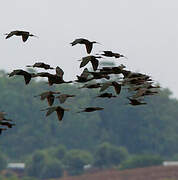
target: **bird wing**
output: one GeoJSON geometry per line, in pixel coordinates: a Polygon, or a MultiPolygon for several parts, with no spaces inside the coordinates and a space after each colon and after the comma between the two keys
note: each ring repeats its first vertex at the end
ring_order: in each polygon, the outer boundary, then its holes
{"type": "Polygon", "coordinates": [[[50,94],[52,95],[47,96],[48,105],[51,106],[53,105],[55,97],[53,96],[55,95],[50,94]]]}
{"type": "Polygon", "coordinates": [[[73,46],[79,43],[81,43],[82,39],[81,38],[79,39],[75,39],[73,42],[69,43],[73,46]]]}
{"type": "Polygon", "coordinates": [[[110,81],[109,83],[104,83],[102,87],[100,88],[100,92],[104,91],[105,90],[110,86],[111,86],[111,85],[110,81]]]}
{"type": "Polygon", "coordinates": [[[29,36],[29,32],[28,34],[26,33],[25,32],[22,36],[23,43],[24,42],[26,42],[29,36]]]}
{"type": "Polygon", "coordinates": [[[47,108],[48,112],[47,110],[46,116],[48,116],[55,111],[56,111],[57,107],[53,106],[55,107],[51,107],[47,108]]]}
{"type": "Polygon", "coordinates": [[[88,54],[90,54],[92,50],[93,44],[94,43],[87,42],[86,44],[85,42],[86,49],[88,54]]]}
{"type": "Polygon", "coordinates": [[[10,32],[8,35],[7,33],[6,39],[7,39],[16,34],[18,31],[14,31],[10,32]]]}
{"type": "Polygon", "coordinates": [[[26,73],[24,76],[25,83],[26,85],[29,84],[29,83],[31,79],[31,74],[30,73],[26,73]]]}
{"type": "Polygon", "coordinates": [[[85,68],[81,75],[80,76],[80,77],[87,78],[89,75],[90,74],[87,68],[85,68]]]}
{"type": "Polygon", "coordinates": [[[58,106],[57,110],[56,110],[59,121],[61,121],[64,115],[64,109],[59,106],[58,106]]]}
{"type": "Polygon", "coordinates": [[[82,58],[82,61],[80,65],[80,68],[84,67],[87,63],[88,65],[88,63],[91,59],[91,56],[87,56],[87,57],[82,58]]]}
{"type": "Polygon", "coordinates": [[[114,81],[113,80],[112,84],[117,94],[120,94],[121,90],[121,84],[118,83],[114,81]]]}
{"type": "Polygon", "coordinates": [[[93,70],[96,71],[98,67],[99,63],[99,61],[95,58],[96,59],[92,59],[90,60],[92,64],[93,70]]]}
{"type": "Polygon", "coordinates": [[[68,98],[66,94],[62,94],[57,97],[59,100],[61,104],[65,102],[67,98],[68,98]]]}
{"type": "Polygon", "coordinates": [[[64,74],[64,72],[61,68],[57,66],[56,69],[56,75],[62,78],[64,74]]]}

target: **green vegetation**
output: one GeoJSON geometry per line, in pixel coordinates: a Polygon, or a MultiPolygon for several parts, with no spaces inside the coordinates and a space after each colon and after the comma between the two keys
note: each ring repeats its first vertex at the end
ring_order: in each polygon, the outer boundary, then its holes
{"type": "MultiPolygon", "coordinates": [[[[147,160],[144,154],[155,154],[168,159],[176,159],[178,150],[177,142],[178,140],[178,123],[177,119],[178,115],[178,100],[171,98],[171,92],[167,89],[160,90],[160,94],[144,99],[149,105],[136,107],[130,106],[126,98],[127,92],[124,88],[118,98],[112,99],[104,99],[94,98],[99,93],[98,90],[89,91],[85,89],[80,89],[75,85],[57,85],[50,88],[45,81],[37,81],[33,80],[26,86],[22,77],[16,77],[8,78],[5,72],[0,71],[0,92],[1,110],[7,112],[9,118],[14,120],[16,124],[13,128],[2,132],[0,144],[0,152],[6,156],[4,163],[0,163],[0,170],[6,166],[6,162],[27,162],[26,176],[43,179],[43,177],[53,178],[62,176],[63,170],[67,170],[72,175],[83,173],[83,165],[90,164],[96,167],[105,168],[121,165],[130,168],[130,163],[132,167],[147,166],[161,161],[154,160],[149,156],[151,162],[146,162],[147,160]],[[54,114],[46,118],[45,113],[39,110],[47,107],[47,102],[41,101],[39,97],[33,97],[47,90],[59,91],[67,93],[76,94],[76,98],[70,99],[62,106],[72,109],[65,113],[63,121],[59,122],[54,114]],[[80,108],[92,105],[99,106],[106,108],[104,110],[92,113],[76,113],[80,108]],[[138,163],[139,156],[130,158],[128,157],[136,154],[143,155],[138,163]]],[[[108,90],[113,92],[113,87],[108,90]]],[[[55,99],[56,104],[60,103],[55,99]]]]}
{"type": "Polygon", "coordinates": [[[137,155],[129,157],[126,161],[124,161],[120,164],[120,168],[118,169],[127,169],[138,168],[152,166],[161,165],[163,162],[163,158],[157,155],[137,155]]]}

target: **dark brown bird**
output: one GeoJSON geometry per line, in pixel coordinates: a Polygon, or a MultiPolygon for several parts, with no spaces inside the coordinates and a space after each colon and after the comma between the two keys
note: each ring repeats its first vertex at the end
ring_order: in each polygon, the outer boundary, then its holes
{"type": "Polygon", "coordinates": [[[111,94],[113,93],[103,93],[98,96],[97,97],[103,98],[107,98],[118,97],[116,96],[111,94]]]}
{"type": "Polygon", "coordinates": [[[33,65],[28,65],[25,67],[31,67],[44,68],[46,70],[51,69],[55,69],[48,64],[46,64],[42,62],[38,62],[33,65]]]}
{"type": "Polygon", "coordinates": [[[96,56],[90,55],[92,56],[88,56],[84,57],[80,60],[78,61],[82,61],[80,65],[80,68],[84,67],[86,65],[90,62],[91,62],[93,69],[95,72],[97,70],[99,63],[98,59],[96,58],[103,58],[100,56],[96,56]]]}
{"type": "Polygon", "coordinates": [[[97,83],[93,84],[86,84],[78,89],[82,88],[86,88],[90,89],[97,88],[101,87],[101,84],[100,83],[97,83]]]}
{"type": "Polygon", "coordinates": [[[7,39],[13,36],[14,35],[18,36],[22,36],[23,43],[24,42],[26,42],[29,37],[29,36],[38,37],[34,35],[29,33],[30,32],[25,31],[21,31],[17,30],[16,31],[12,31],[9,33],[4,34],[7,35],[6,38],[7,39]]]}
{"type": "Polygon", "coordinates": [[[63,107],[59,106],[52,106],[54,107],[49,107],[45,109],[41,110],[42,111],[48,110],[46,114],[46,116],[48,116],[55,111],[56,111],[57,115],[59,121],[61,121],[64,115],[64,111],[69,111],[69,109],[64,109],[63,107]]]}
{"type": "Polygon", "coordinates": [[[41,72],[36,74],[32,77],[47,77],[48,79],[49,86],[53,86],[51,85],[55,84],[70,83],[72,83],[72,81],[64,81],[62,76],[61,78],[58,74],[52,74],[45,72],[41,72]]]}
{"type": "Polygon", "coordinates": [[[152,91],[148,89],[144,88],[140,88],[142,89],[139,89],[135,95],[134,94],[133,98],[137,98],[143,96],[154,95],[158,93],[157,91],[152,91]]]}
{"type": "Polygon", "coordinates": [[[62,79],[63,79],[64,72],[58,65],[56,68],[56,75],[62,79]]]}
{"type": "Polygon", "coordinates": [[[88,107],[83,110],[78,112],[78,113],[83,112],[91,112],[101,110],[105,109],[104,108],[98,107],[88,107]]]}
{"type": "Polygon", "coordinates": [[[53,105],[55,97],[54,94],[60,94],[60,92],[46,91],[48,92],[44,92],[39,95],[33,97],[41,96],[40,97],[41,100],[47,99],[48,105],[51,106],[53,105]]]}
{"type": "Polygon", "coordinates": [[[92,76],[91,80],[96,79],[100,79],[105,78],[106,79],[110,79],[110,76],[106,74],[105,74],[102,72],[89,72],[93,77],[92,76]]]}
{"type": "Polygon", "coordinates": [[[139,100],[132,98],[127,97],[130,101],[129,105],[130,104],[135,106],[137,105],[141,105],[148,104],[144,102],[140,102],[139,100]]]}
{"type": "Polygon", "coordinates": [[[101,92],[107,89],[108,87],[113,86],[114,88],[116,93],[119,94],[120,94],[121,90],[121,84],[118,83],[114,81],[110,82],[103,83],[102,87],[101,85],[100,93],[101,92]]]}
{"type": "Polygon", "coordinates": [[[88,77],[90,74],[87,68],[85,68],[80,76],[77,75],[76,78],[77,76],[77,80],[74,81],[78,82],[82,82],[80,83],[86,82],[92,80],[92,78],[88,79],[88,77]]]}
{"type": "Polygon", "coordinates": [[[60,95],[55,98],[58,98],[61,104],[65,102],[69,97],[75,97],[75,95],[63,94],[60,95]]]}
{"type": "Polygon", "coordinates": [[[16,69],[18,70],[12,70],[14,71],[10,73],[9,76],[10,77],[16,75],[20,75],[24,76],[25,83],[26,85],[29,84],[29,83],[31,79],[34,74],[32,74],[20,69],[16,69]]]}
{"type": "Polygon", "coordinates": [[[75,39],[73,42],[69,43],[73,46],[77,44],[84,44],[86,46],[86,50],[88,54],[90,54],[92,50],[94,42],[95,43],[101,44],[95,41],[90,41],[86,39],[80,38],[79,39],[75,39]]]}
{"type": "Polygon", "coordinates": [[[121,57],[128,58],[126,57],[125,56],[118,53],[114,53],[111,51],[104,51],[103,50],[104,54],[100,54],[107,57],[110,57],[121,58],[121,57]]]}
{"type": "Polygon", "coordinates": [[[125,67],[127,67],[122,64],[117,67],[104,67],[101,69],[99,69],[101,73],[102,72],[104,74],[121,74],[123,69],[124,69],[125,67]]]}

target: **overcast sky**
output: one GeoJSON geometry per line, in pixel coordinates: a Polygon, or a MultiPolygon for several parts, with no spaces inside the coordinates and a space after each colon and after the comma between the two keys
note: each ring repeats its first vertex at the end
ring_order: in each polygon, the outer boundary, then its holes
{"type": "Polygon", "coordinates": [[[87,55],[84,46],[78,45],[71,47],[69,43],[78,38],[87,38],[92,41],[95,40],[103,45],[94,45],[93,54],[101,50],[111,50],[126,55],[128,59],[115,60],[119,63],[123,63],[131,70],[142,72],[151,75],[154,80],[160,83],[163,87],[167,87],[171,89],[176,97],[178,97],[178,83],[177,79],[178,59],[178,0],[74,0],[76,1],[63,0],[1,0],[0,11],[0,64],[0,69],[11,70],[20,68],[24,69],[27,64],[33,64],[38,61],[43,61],[53,66],[60,66],[65,71],[64,80],[74,79],[75,75],[80,73],[79,64],[78,59],[87,55]],[[31,38],[25,43],[18,37],[13,37],[7,40],[3,34],[13,30],[26,30],[40,37],[38,38],[31,38]]]}

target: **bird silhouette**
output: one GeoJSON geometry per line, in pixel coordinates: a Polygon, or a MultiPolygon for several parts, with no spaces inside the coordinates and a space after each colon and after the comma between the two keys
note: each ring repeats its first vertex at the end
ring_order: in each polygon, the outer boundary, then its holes
{"type": "Polygon", "coordinates": [[[112,57],[119,58],[123,57],[127,59],[127,57],[123,55],[118,53],[114,53],[111,51],[104,51],[103,50],[104,54],[100,54],[107,57],[112,57]]]}
{"type": "Polygon", "coordinates": [[[73,46],[77,44],[84,44],[86,46],[86,50],[88,54],[90,54],[92,50],[94,42],[95,43],[101,44],[95,41],[90,41],[86,39],[82,38],[78,38],[80,39],[75,39],[73,42],[69,43],[73,46]]]}
{"type": "Polygon", "coordinates": [[[6,35],[7,35],[6,38],[7,39],[15,35],[18,36],[22,36],[23,43],[24,42],[26,42],[29,37],[29,36],[38,37],[36,35],[30,34],[30,33],[26,31],[22,31],[16,30],[17,31],[12,31],[9,33],[3,34],[6,35]]]}
{"type": "Polygon", "coordinates": [[[44,92],[36,96],[33,97],[38,97],[39,95],[41,100],[47,99],[48,105],[51,106],[53,105],[55,97],[54,94],[60,94],[60,92],[49,91],[45,91],[47,92],[44,92]]]}
{"type": "Polygon", "coordinates": [[[139,100],[132,98],[126,97],[129,99],[130,103],[128,103],[134,106],[147,104],[148,103],[142,102],[139,101],[139,100]]]}
{"type": "Polygon", "coordinates": [[[93,69],[95,72],[97,70],[99,63],[98,59],[96,58],[103,58],[100,56],[96,56],[90,55],[92,56],[88,56],[84,57],[80,60],[78,61],[82,61],[80,65],[80,68],[84,67],[86,65],[90,62],[91,62],[93,69]]]}
{"type": "Polygon", "coordinates": [[[97,83],[93,84],[86,84],[78,89],[82,88],[86,88],[90,89],[97,88],[101,87],[101,84],[100,83],[97,83]]]}
{"type": "Polygon", "coordinates": [[[96,97],[105,98],[109,98],[116,97],[118,96],[112,95],[112,93],[103,93],[99,95],[96,97]]]}
{"type": "Polygon", "coordinates": [[[47,70],[50,69],[55,69],[48,64],[46,64],[42,62],[37,62],[33,65],[28,65],[25,67],[32,67],[43,68],[47,70]]]}
{"type": "Polygon", "coordinates": [[[103,83],[102,87],[101,85],[100,93],[101,92],[107,89],[108,87],[113,86],[114,88],[116,93],[119,94],[120,94],[121,90],[121,84],[118,83],[114,81],[110,82],[103,83]]]}
{"type": "Polygon", "coordinates": [[[61,104],[65,102],[69,97],[75,97],[75,95],[66,94],[62,94],[56,97],[57,98],[58,98],[61,104]]]}
{"type": "Polygon", "coordinates": [[[29,84],[29,83],[31,79],[34,74],[29,73],[21,69],[16,69],[18,70],[13,70],[9,75],[9,77],[16,75],[20,75],[24,76],[25,83],[26,85],[29,84]]]}
{"type": "Polygon", "coordinates": [[[83,83],[91,80],[92,80],[92,78],[88,79],[88,77],[90,74],[87,68],[85,68],[80,76],[77,75],[76,78],[77,76],[77,80],[74,81],[79,82],[83,83]]]}
{"type": "Polygon", "coordinates": [[[104,108],[98,107],[88,107],[83,110],[82,111],[78,111],[78,113],[83,112],[91,112],[101,110],[105,109],[104,108]]]}
{"type": "Polygon", "coordinates": [[[58,119],[60,122],[62,120],[64,115],[64,111],[69,111],[69,109],[66,109],[60,106],[52,106],[54,107],[49,107],[45,109],[40,110],[43,111],[47,110],[46,116],[48,116],[55,111],[56,111],[58,119]]]}
{"type": "Polygon", "coordinates": [[[49,86],[53,86],[51,85],[55,84],[70,83],[74,82],[72,81],[64,81],[63,78],[64,77],[62,77],[57,74],[51,74],[47,72],[41,72],[40,73],[36,73],[36,74],[32,76],[34,77],[47,77],[48,78],[48,82],[49,86]]]}

